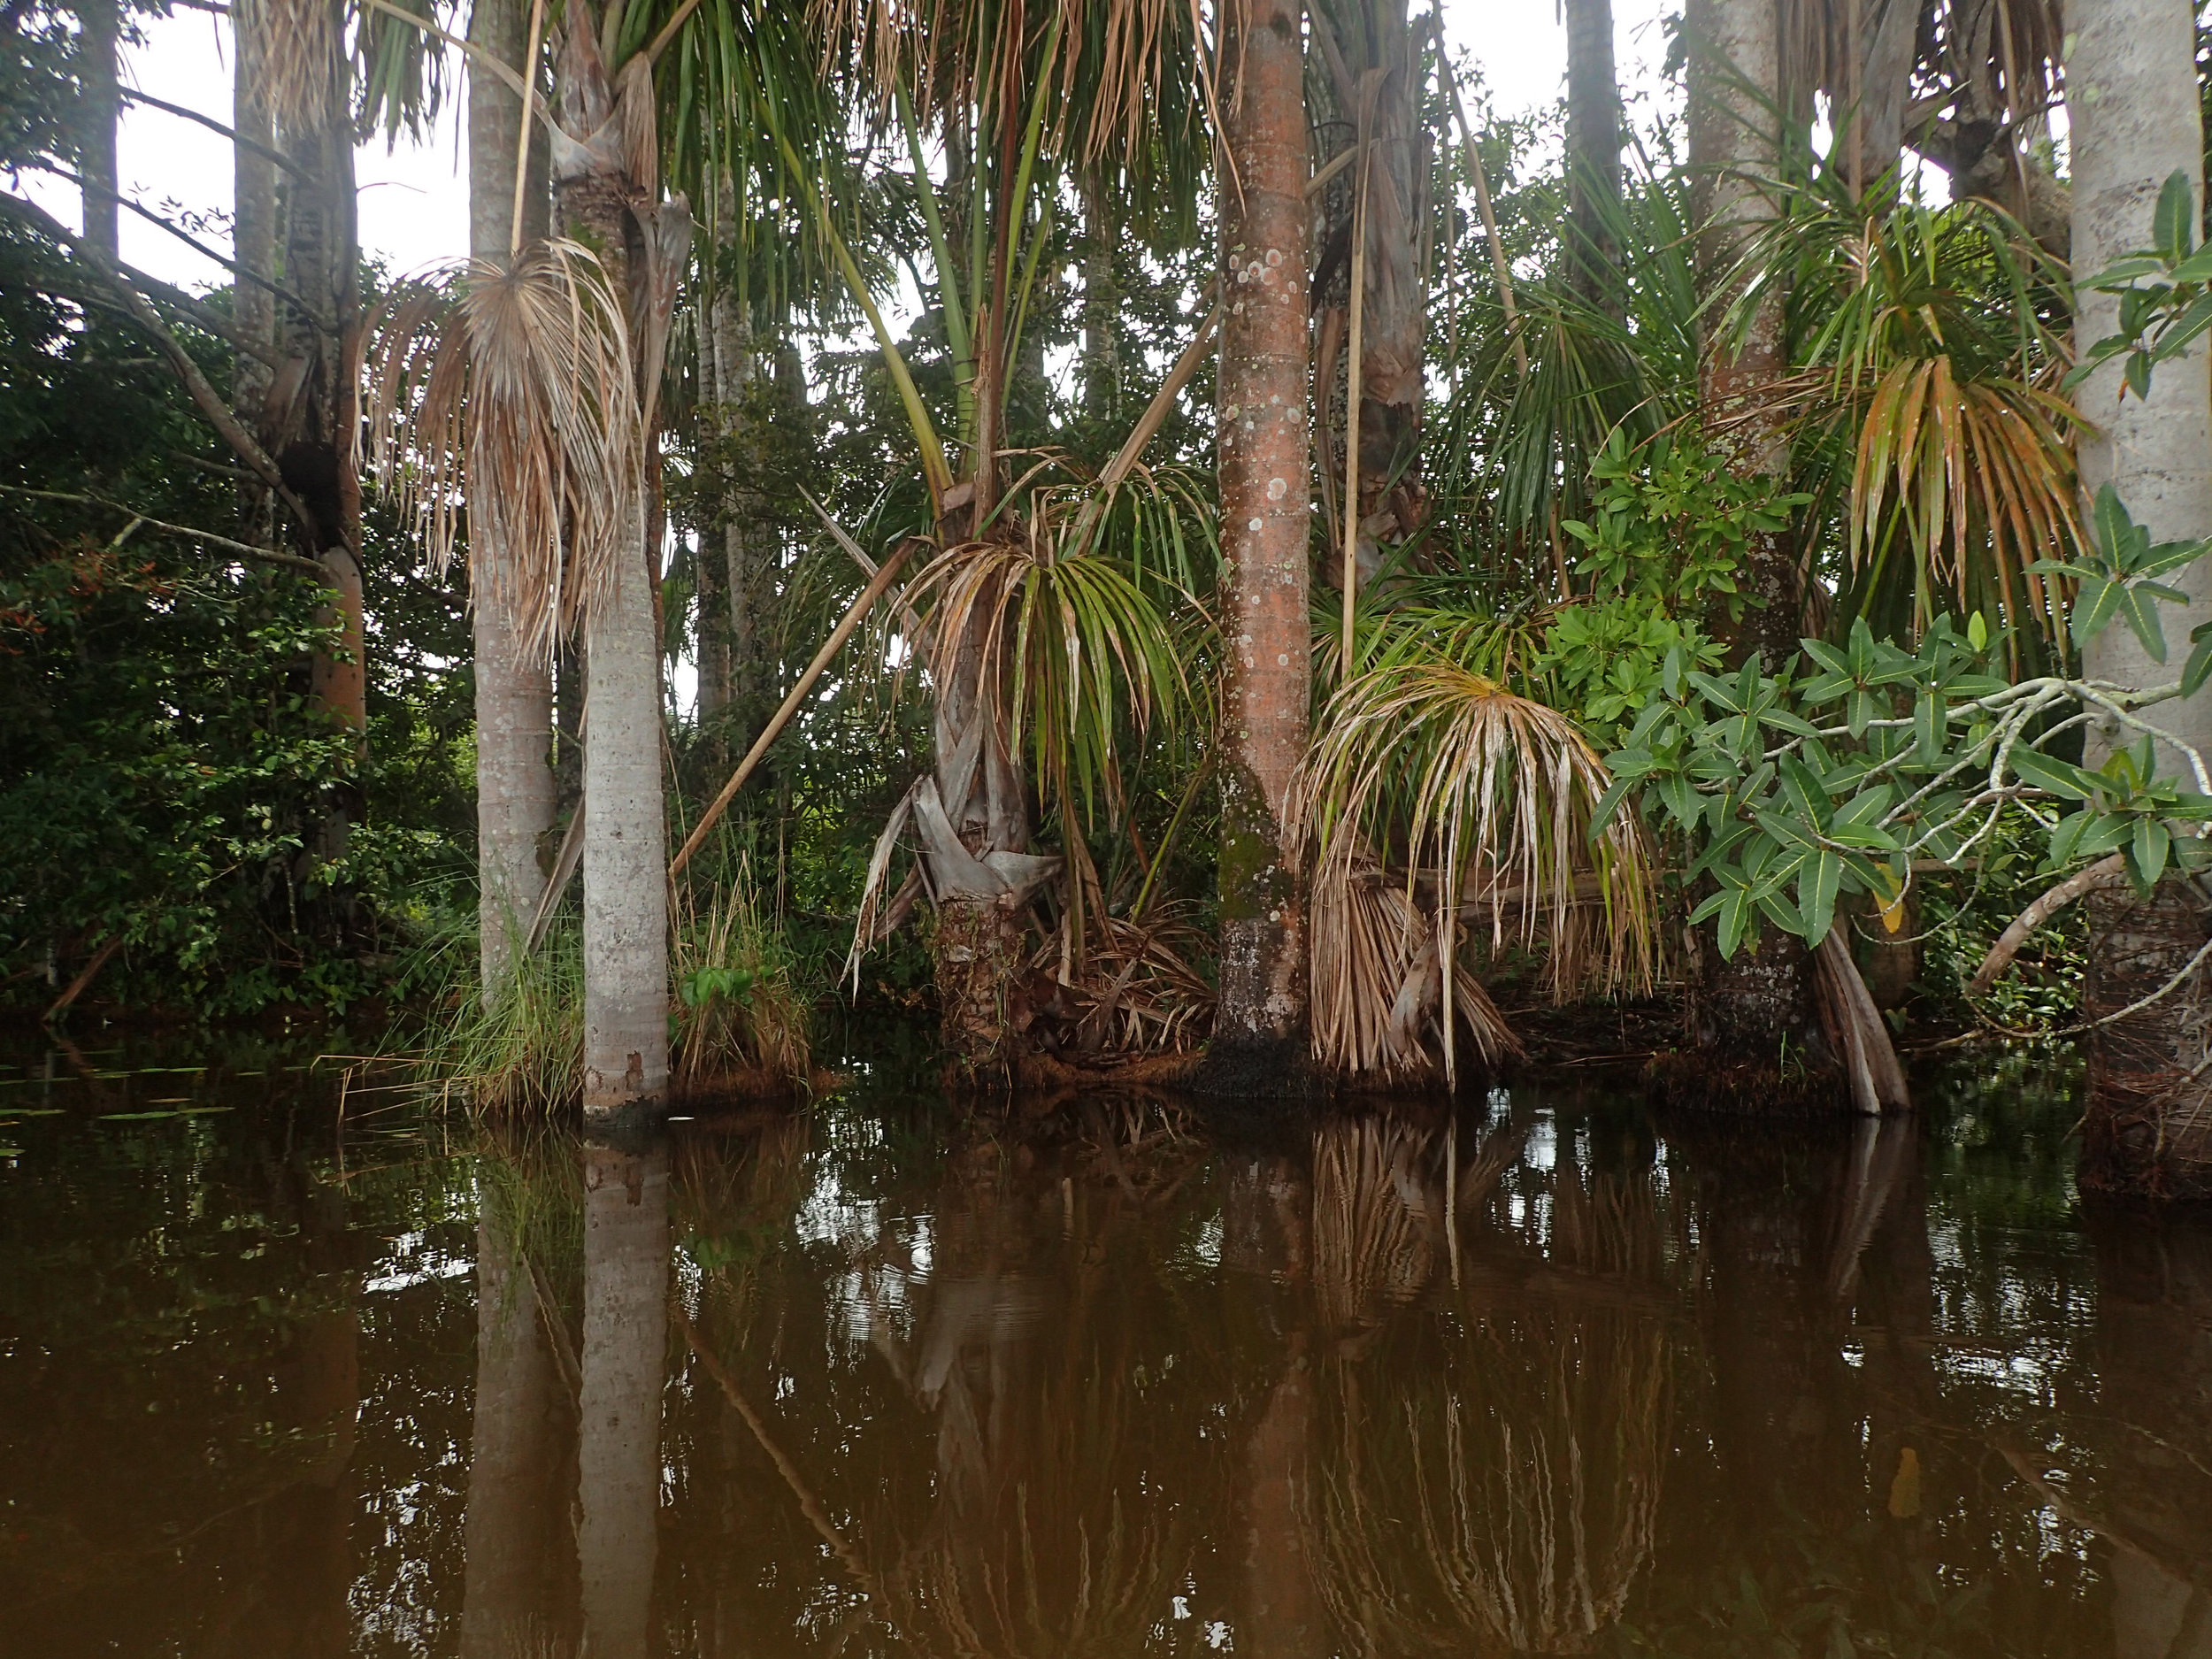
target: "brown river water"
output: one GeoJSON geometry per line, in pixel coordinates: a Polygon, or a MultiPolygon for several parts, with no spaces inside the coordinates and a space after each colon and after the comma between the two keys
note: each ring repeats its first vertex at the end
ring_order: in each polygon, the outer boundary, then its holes
{"type": "Polygon", "coordinates": [[[1883,1125],[1655,1117],[1632,1091],[1561,1072],[1509,1090],[1291,1125],[1210,1124],[1168,1098],[1096,1095],[980,1115],[932,1094],[918,1064],[885,1059],[809,1109],[692,1116],[654,1142],[595,1146],[549,1133],[499,1139],[284,1052],[142,1053],[0,1049],[0,1654],[31,1655],[1945,1655],[2212,1659],[2212,1223],[2085,1205],[2070,1179],[2073,1075],[2063,1056],[1989,1057],[1922,1080],[1923,1117],[1883,1125]]]}

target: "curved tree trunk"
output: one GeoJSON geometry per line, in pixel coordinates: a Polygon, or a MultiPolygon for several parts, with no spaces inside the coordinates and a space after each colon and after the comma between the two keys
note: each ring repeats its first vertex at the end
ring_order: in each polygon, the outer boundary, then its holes
{"type": "MultiPolygon", "coordinates": [[[[2093,273],[2116,257],[2152,244],[2152,210],[2166,177],[2179,168],[2201,190],[2201,132],[2188,0],[2070,0],[2065,14],[2076,270],[2093,273]]],[[[2200,1067],[2208,1052],[2205,975],[2197,972],[2159,1004],[2093,1033],[2081,1178],[2085,1185],[2112,1190],[2212,1195],[2212,1089],[2200,1067]]],[[[2081,488],[2091,497],[2108,482],[2154,541],[2200,537],[2212,526],[2212,381],[2201,338],[2184,356],[2156,369],[2147,396],[2121,398],[2117,360],[2085,382],[2077,399],[2092,428],[2078,447],[2081,488]]],[[[2204,900],[2191,883],[2170,875],[2145,904],[2129,892],[2093,897],[2085,1011],[2101,1018],[2154,992],[2185,967],[2208,935],[2204,900]]],[[[2129,628],[2108,627],[2085,653],[2093,678],[2144,687],[2172,679],[2173,665],[2151,662],[2129,628]]],[[[2212,572],[2200,562],[2177,576],[2191,601],[2164,625],[2171,641],[2212,616],[2212,572]]],[[[2212,695],[2160,708],[2158,724],[2199,747],[2212,742],[2212,695]]],[[[2075,296],[2078,350],[2117,330],[2116,297],[2085,290],[2075,296]]],[[[2105,724],[2093,726],[2085,746],[2093,767],[2127,737],[2105,724]]],[[[2179,756],[2163,755],[2161,770],[2181,771],[2179,756]]]]}
{"type": "Polygon", "coordinates": [[[1287,855],[1284,818],[1288,786],[1308,743],[1310,636],[1308,610],[1310,471],[1308,408],[1307,164],[1300,7],[1290,0],[1246,0],[1222,8],[1223,158],[1217,171],[1226,301],[1219,365],[1218,474],[1226,579],[1222,604],[1227,653],[1222,728],[1222,843],[1219,855],[1220,996],[1206,1077],[1220,1089],[1282,1090],[1305,1072],[1308,1003],[1304,879],[1287,855]]]}
{"type": "MultiPolygon", "coordinates": [[[[518,646],[511,619],[495,604],[483,601],[472,606],[475,660],[476,756],[481,985],[491,996],[503,985],[544,878],[540,852],[554,824],[554,786],[550,766],[553,690],[550,663],[529,659],[518,646]]],[[[520,99],[495,76],[470,74],[468,118],[471,254],[480,259],[505,260],[510,249],[520,134],[520,99]]],[[[520,65],[527,50],[527,0],[476,0],[470,20],[471,39],[502,62],[520,65]]],[[[509,553],[477,534],[468,549],[480,595],[497,590],[488,572],[509,553]]],[[[546,233],[548,204],[541,174],[524,190],[525,242],[546,233]]]]}
{"type": "MultiPolygon", "coordinates": [[[[1733,296],[1724,290],[1752,236],[1774,211],[1768,190],[1778,169],[1776,107],[1781,92],[1778,14],[1773,0],[1693,0],[1685,21],[1690,38],[1690,160],[1701,235],[1698,256],[1709,317],[1721,319],[1733,296]]],[[[1741,947],[1732,961],[1722,962],[1708,941],[1692,1010],[1692,1037],[1699,1046],[1722,1060],[1772,1068],[1788,1053],[1817,1053],[1820,1041],[1810,956],[1800,940],[1769,926],[1755,949],[1741,947]]],[[[1785,474],[1789,460],[1782,418],[1772,395],[1787,369],[1779,295],[1769,295],[1740,333],[1710,323],[1701,366],[1701,404],[1725,460],[1741,476],[1785,474]]],[[[1754,536],[1747,549],[1742,584],[1753,601],[1730,643],[1734,662],[1759,654],[1772,671],[1797,649],[1800,591],[1791,537],[1782,533],[1754,536]]]]}

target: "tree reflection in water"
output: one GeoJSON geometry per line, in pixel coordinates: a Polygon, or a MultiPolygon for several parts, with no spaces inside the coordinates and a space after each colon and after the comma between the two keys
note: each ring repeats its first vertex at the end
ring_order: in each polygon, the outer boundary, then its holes
{"type": "Polygon", "coordinates": [[[2024,1088],[1976,1084],[1917,1123],[1747,1125],[1532,1093],[1279,1125],[1258,1140],[1203,1130],[1171,1102],[1139,1095],[1032,1102],[998,1116],[878,1094],[675,1130],[665,1148],[481,1142],[411,1131],[337,1144],[239,1112],[172,1130],[29,1119],[15,1131],[50,1177],[0,1171],[1,1654],[577,1655],[1419,1655],[1595,1652],[1695,1659],[1896,1652],[1971,1659],[2212,1659],[2212,1240],[2202,1222],[2077,1209],[2055,1156],[2068,1102],[2036,1118],[2024,1088]]]}
{"type": "Polygon", "coordinates": [[[1463,1160],[1456,1133],[1366,1118],[1317,1135],[1315,1230],[1320,1310],[1334,1348],[1325,1387],[1317,1509],[1327,1597],[1341,1630],[1365,1654],[1497,1649],[1545,1654],[1584,1652],[1617,1617],[1650,1554],[1668,1438],[1667,1256],[1650,1170],[1588,1174],[1568,1151],[1544,1171],[1519,1166],[1526,1125],[1502,1125],[1463,1160]],[[1533,1178],[1508,1191],[1509,1171],[1533,1178]]]}

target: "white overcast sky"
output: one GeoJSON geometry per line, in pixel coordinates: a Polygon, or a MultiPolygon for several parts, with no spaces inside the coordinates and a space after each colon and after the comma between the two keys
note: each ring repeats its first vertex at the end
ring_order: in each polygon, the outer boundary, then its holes
{"type": "MultiPolygon", "coordinates": [[[[466,188],[462,149],[465,98],[454,98],[428,142],[388,150],[380,139],[363,147],[358,160],[363,246],[403,273],[461,256],[466,251],[466,188]]],[[[231,157],[225,141],[202,127],[143,106],[127,105],[119,142],[119,168],[125,194],[166,214],[222,216],[207,221],[205,238],[227,251],[227,217],[231,205],[231,157]]],[[[1498,5],[1492,0],[1444,0],[1445,26],[1456,58],[1471,56],[1479,66],[1493,110],[1504,116],[1522,113],[1555,101],[1563,91],[1565,36],[1554,4],[1498,5]]],[[[146,41],[127,53],[125,79],[139,90],[228,122],[232,105],[227,22],[204,12],[186,12],[146,24],[146,41]]],[[[1660,17],[1679,0],[1615,0],[1617,51],[1624,89],[1630,98],[1657,96],[1658,67],[1666,46],[1660,17]]],[[[180,285],[205,288],[223,280],[218,267],[139,216],[125,211],[120,226],[125,261],[180,285]]],[[[75,190],[58,180],[25,176],[19,184],[73,224],[81,223],[75,190]]]]}

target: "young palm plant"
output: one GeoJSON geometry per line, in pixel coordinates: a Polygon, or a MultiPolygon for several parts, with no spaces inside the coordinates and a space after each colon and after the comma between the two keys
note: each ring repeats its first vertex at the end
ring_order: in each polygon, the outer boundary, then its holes
{"type": "Polygon", "coordinates": [[[1760,270],[1745,288],[1745,304],[1778,290],[1784,296],[1797,369],[1780,396],[1796,421],[1799,473],[1821,505],[1849,499],[1837,619],[1863,615],[1886,631],[1917,634],[1941,611],[1981,612],[2015,626],[2016,651],[2063,650],[2062,599],[2035,568],[2039,560],[2070,558],[2082,541],[2072,445],[2079,419],[2058,388],[2070,360],[2057,305],[2065,273],[2012,218],[1985,201],[1929,208],[1913,201],[1867,211],[1846,199],[1840,182],[1825,174],[1797,191],[1749,255],[1760,270]]]}
{"type": "MultiPolygon", "coordinates": [[[[1593,837],[1594,814],[1611,780],[1571,720],[1448,654],[1423,630],[1403,630],[1331,699],[1293,795],[1293,823],[1313,873],[1314,1051],[1319,1064],[1338,1074],[1395,1081],[1435,1070],[1455,1079],[1463,1020],[1486,1062],[1510,1050],[1510,1038],[1486,995],[1461,965],[1462,938],[1486,923],[1492,949],[1548,944],[1549,988],[1562,1001],[1588,984],[1647,989],[1655,973],[1654,872],[1641,831],[1619,818],[1593,837]]],[[[1471,628],[1456,637],[1487,647],[1493,637],[1471,628]]]]}
{"type": "Polygon", "coordinates": [[[823,0],[812,13],[828,58],[897,128],[912,164],[911,188],[928,237],[955,388],[951,442],[923,396],[821,189],[791,160],[818,228],[876,336],[913,438],[929,505],[910,534],[934,552],[910,595],[933,703],[934,764],[905,795],[878,842],[855,938],[854,959],[924,895],[933,905],[937,987],[949,1047],[972,1071],[998,1068],[1020,1018],[1017,989],[1030,901],[1057,877],[1068,938],[1062,974],[1080,970],[1086,912],[1099,902],[1078,820],[1078,801],[1118,791],[1117,733],[1179,707],[1185,689],[1179,648],[1162,610],[1173,589],[1141,575],[1114,533],[1133,522],[1124,494],[1178,509],[1191,498],[1161,488],[1138,466],[1144,447],[1197,364],[1209,321],[1115,457],[1094,476],[1056,457],[1020,457],[1006,449],[1006,415],[1064,178],[1101,165],[1117,141],[1143,135],[1122,153],[1138,173],[1172,183],[1195,174],[1172,163],[1190,89],[1172,43],[1187,20],[1178,8],[1121,0],[1081,7],[995,0],[917,8],[823,0]],[[1035,851],[1032,784],[1059,816],[1064,856],[1035,851]],[[904,886],[887,898],[892,858],[910,826],[915,865],[904,886]],[[937,138],[951,164],[941,192],[924,154],[926,137],[937,138]]]}

